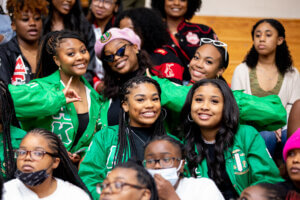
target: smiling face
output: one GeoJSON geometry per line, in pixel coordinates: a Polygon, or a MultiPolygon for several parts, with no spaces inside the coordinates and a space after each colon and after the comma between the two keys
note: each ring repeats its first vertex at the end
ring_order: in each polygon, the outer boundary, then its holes
{"type": "Polygon", "coordinates": [[[134,86],[130,89],[130,93],[126,96],[127,98],[122,105],[122,107],[126,113],[128,113],[130,120],[130,126],[135,127],[151,127],[159,117],[161,110],[161,104],[158,91],[154,85],[150,83],[141,83],[139,84],[134,86]]]}
{"type": "Polygon", "coordinates": [[[74,5],[76,0],[52,0],[53,7],[54,7],[56,11],[63,15],[65,15],[69,14],[74,5]]]}
{"type": "Polygon", "coordinates": [[[132,169],[122,168],[115,168],[108,174],[106,178],[103,182],[105,184],[110,184],[107,188],[103,189],[101,193],[100,200],[121,200],[125,199],[136,200],[149,200],[151,196],[150,190],[146,189],[139,189],[128,185],[124,185],[120,192],[113,192],[110,187],[113,187],[111,183],[117,182],[126,183],[142,187],[144,186],[140,184],[137,179],[137,173],[136,171],[132,169]]]}
{"type": "Polygon", "coordinates": [[[268,23],[266,22],[264,22],[257,26],[257,27],[254,32],[254,39],[253,43],[256,50],[260,55],[269,55],[276,52],[276,50],[277,46],[282,44],[284,40],[284,38],[278,36],[278,33],[276,29],[268,23]]]}
{"type": "Polygon", "coordinates": [[[223,96],[219,88],[211,84],[206,84],[208,85],[203,85],[196,89],[192,99],[191,110],[191,116],[195,123],[199,126],[201,130],[212,130],[216,131],[219,129],[223,114],[224,100],[223,96]]]}
{"type": "Polygon", "coordinates": [[[135,45],[130,44],[128,41],[121,39],[115,39],[108,43],[104,48],[104,52],[105,56],[107,56],[115,54],[119,49],[125,45],[126,45],[126,50],[125,48],[124,56],[115,56],[114,61],[112,62],[108,62],[108,64],[113,71],[119,74],[125,74],[133,72],[137,70],[138,68],[138,60],[137,55],[138,51],[138,47],[135,45]]]}
{"type": "Polygon", "coordinates": [[[203,79],[213,79],[217,77],[222,75],[224,71],[224,67],[220,69],[221,59],[221,55],[220,53],[214,45],[210,44],[205,44],[201,46],[200,46],[195,53],[195,54],[190,62],[189,67],[189,71],[191,75],[192,80],[196,82],[203,79]]]}
{"type": "MultiPolygon", "coordinates": [[[[40,170],[47,169],[47,171],[51,176],[53,171],[53,170],[58,167],[59,163],[59,158],[54,158],[48,154],[44,154],[43,158],[40,160],[35,160],[31,158],[30,153],[28,153],[25,157],[24,159],[17,158],[17,168],[21,171],[25,173],[35,172],[40,170]]],[[[27,134],[23,139],[20,145],[19,149],[24,150],[31,151],[36,150],[45,151],[53,154],[54,153],[50,148],[48,144],[49,142],[43,137],[39,135],[35,134],[27,134]]]]}
{"type": "Polygon", "coordinates": [[[90,7],[91,10],[97,20],[103,20],[110,19],[118,10],[118,6],[115,1],[116,0],[104,0],[104,2],[97,0],[92,0],[90,7]]]}
{"type": "Polygon", "coordinates": [[[68,76],[80,76],[85,74],[86,72],[90,57],[88,52],[84,43],[77,39],[73,38],[66,38],[61,40],[59,46],[56,50],[57,55],[53,57],[55,62],[57,66],[61,67],[61,74],[63,73],[68,76]]]}
{"type": "Polygon", "coordinates": [[[18,38],[24,41],[31,42],[35,42],[39,40],[41,36],[42,26],[42,22],[41,15],[37,13],[33,14],[31,11],[25,12],[23,11],[20,16],[12,21],[12,28],[15,32],[16,30],[17,36],[18,38]]]}
{"type": "Polygon", "coordinates": [[[187,11],[188,4],[188,0],[165,0],[165,8],[166,16],[172,18],[184,18],[184,16],[187,11]]]}
{"type": "Polygon", "coordinates": [[[286,165],[287,171],[289,176],[292,181],[297,183],[298,186],[300,183],[300,149],[293,149],[288,152],[288,153],[286,161],[286,165]]]}

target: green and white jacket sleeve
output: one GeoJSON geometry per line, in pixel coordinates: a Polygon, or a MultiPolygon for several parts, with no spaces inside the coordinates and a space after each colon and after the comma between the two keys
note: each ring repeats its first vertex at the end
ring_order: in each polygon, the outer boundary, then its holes
{"type": "Polygon", "coordinates": [[[14,104],[16,115],[19,118],[25,118],[36,117],[37,113],[42,116],[47,116],[56,114],[62,106],[66,104],[66,100],[64,94],[60,89],[55,90],[57,91],[49,90],[49,88],[45,88],[40,84],[36,82],[30,82],[32,83],[21,85],[15,86],[13,85],[9,85],[9,90],[11,94],[14,104]]]}
{"type": "Polygon", "coordinates": [[[99,191],[100,193],[100,187],[98,193],[96,187],[102,183],[106,177],[108,172],[112,169],[113,165],[113,161],[115,154],[117,146],[118,134],[118,126],[114,126],[112,127],[107,127],[96,133],[92,142],[91,143],[89,148],[80,166],[79,171],[79,175],[85,184],[92,195],[94,200],[98,200],[100,196],[99,191]]]}
{"type": "MultiPolygon", "coordinates": [[[[282,127],[286,124],[286,111],[284,107],[281,102],[280,98],[276,95],[272,95],[264,97],[257,97],[252,95],[246,94],[241,91],[233,91],[233,94],[237,102],[240,112],[240,121],[242,124],[246,124],[254,126],[258,131],[267,130],[276,130],[282,127]]],[[[191,86],[184,86],[176,84],[172,82],[167,79],[164,79],[154,76],[151,77],[158,82],[160,86],[162,91],[161,98],[161,103],[169,109],[176,112],[180,112],[185,102],[186,98],[191,86]]]]}

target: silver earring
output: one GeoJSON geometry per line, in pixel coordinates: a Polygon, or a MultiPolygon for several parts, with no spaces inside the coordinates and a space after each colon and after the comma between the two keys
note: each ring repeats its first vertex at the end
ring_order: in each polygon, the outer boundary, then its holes
{"type": "Polygon", "coordinates": [[[187,116],[189,122],[192,122],[190,123],[194,122],[192,118],[191,120],[190,114],[188,114],[188,118],[187,116]]]}
{"type": "Polygon", "coordinates": [[[162,106],[161,111],[162,112],[164,113],[161,113],[163,119],[164,120],[165,120],[167,116],[167,112],[165,108],[164,109],[162,106]]]}

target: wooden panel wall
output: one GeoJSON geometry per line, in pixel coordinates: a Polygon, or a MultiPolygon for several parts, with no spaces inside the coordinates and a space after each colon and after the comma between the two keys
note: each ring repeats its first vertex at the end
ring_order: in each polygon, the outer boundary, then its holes
{"type": "MultiPolygon", "coordinates": [[[[213,28],[216,33],[217,33],[219,40],[224,42],[228,44],[228,50],[230,58],[228,67],[224,74],[225,79],[230,83],[235,67],[240,63],[241,63],[247,53],[250,49],[252,45],[251,33],[252,27],[259,19],[257,18],[249,18],[227,17],[196,16],[190,21],[197,23],[204,24],[213,28]]],[[[284,26],[286,30],[286,38],[289,48],[291,52],[295,68],[296,66],[300,72],[300,20],[288,19],[278,19],[284,26]]]]}

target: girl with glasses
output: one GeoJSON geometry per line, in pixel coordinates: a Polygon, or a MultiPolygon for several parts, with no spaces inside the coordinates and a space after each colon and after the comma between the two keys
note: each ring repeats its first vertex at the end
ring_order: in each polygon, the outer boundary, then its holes
{"type": "Polygon", "coordinates": [[[156,75],[163,78],[167,78],[175,83],[182,84],[183,78],[183,74],[184,68],[182,63],[177,55],[176,50],[168,44],[169,35],[167,31],[165,22],[162,19],[159,14],[152,9],[146,8],[138,8],[124,11],[117,17],[116,22],[116,26],[123,28],[131,28],[142,39],[141,48],[149,54],[150,58],[153,63],[153,68],[152,72],[156,75]]]}
{"type": "Polygon", "coordinates": [[[19,149],[15,151],[17,162],[17,169],[15,173],[16,178],[4,184],[3,197],[4,200],[15,199],[15,200],[36,199],[62,199],[66,196],[71,199],[90,200],[89,193],[85,186],[79,177],[76,168],[72,163],[68,156],[67,152],[59,137],[51,132],[44,129],[35,129],[28,132],[26,136],[22,140],[19,149]]]}
{"type": "MultiPolygon", "coordinates": [[[[141,50],[141,39],[131,29],[125,28],[124,29],[112,28],[107,31],[96,43],[95,50],[98,58],[102,60],[106,74],[104,78],[103,103],[101,109],[101,113],[100,122],[103,127],[110,126],[118,124],[118,117],[120,101],[118,97],[119,90],[126,80],[139,75],[145,75],[147,70],[151,71],[152,66],[149,60],[147,53],[143,50],[141,50]]],[[[234,94],[243,112],[240,116],[244,123],[250,123],[255,125],[259,129],[262,127],[273,130],[282,126],[285,122],[285,113],[280,111],[284,110],[280,100],[276,97],[267,97],[263,99],[255,98],[240,91],[236,91],[234,94]],[[248,115],[249,111],[262,113],[262,107],[263,109],[264,115],[258,116],[248,115]],[[256,102],[253,104],[249,104],[249,102],[256,102]],[[261,106],[256,106],[259,102],[261,106]]],[[[163,106],[179,115],[190,87],[177,85],[166,79],[162,79],[152,75],[149,73],[148,75],[158,82],[162,90],[162,106],[163,106]]]]}
{"type": "MultiPolygon", "coordinates": [[[[122,1],[120,0],[89,0],[89,8],[90,8],[88,12],[87,17],[88,20],[92,25],[95,35],[96,40],[99,40],[103,33],[107,31],[111,27],[115,26],[115,17],[122,9],[122,1]]],[[[96,75],[93,80],[94,82],[94,87],[96,91],[101,92],[102,91],[104,72],[102,65],[102,63],[100,59],[96,57],[95,69],[94,71],[96,75]]]]}
{"type": "Polygon", "coordinates": [[[96,133],[87,153],[80,165],[79,174],[92,194],[94,199],[99,199],[99,195],[96,191],[97,184],[101,184],[107,175],[107,173],[111,170],[118,164],[125,162],[130,158],[137,160],[143,160],[144,154],[144,146],[153,137],[157,135],[162,135],[166,134],[163,123],[166,114],[161,108],[161,89],[156,81],[146,76],[136,76],[125,83],[119,92],[120,98],[120,104],[119,121],[118,125],[105,127],[100,131],[96,133]]]}
{"type": "Polygon", "coordinates": [[[94,133],[100,128],[97,122],[99,118],[100,102],[98,93],[92,88],[83,76],[86,72],[90,59],[90,57],[83,40],[82,37],[75,32],[69,31],[57,31],[51,32],[45,37],[41,47],[39,69],[42,71],[52,68],[57,70],[49,76],[43,78],[35,79],[28,84],[17,86],[10,85],[10,89],[14,102],[18,119],[19,119],[24,130],[30,130],[37,127],[41,127],[51,131],[60,136],[66,148],[70,153],[70,158],[77,164],[91,142],[94,133]]]}
{"type": "Polygon", "coordinates": [[[253,127],[240,124],[238,107],[231,90],[224,81],[217,79],[203,79],[193,85],[188,95],[181,114],[184,126],[188,167],[191,174],[194,178],[208,177],[214,180],[225,199],[237,198],[242,191],[248,186],[262,182],[267,182],[274,183],[282,181],[279,175],[279,171],[274,162],[267,151],[264,141],[257,131],[253,127]]]}
{"type": "Polygon", "coordinates": [[[100,200],[108,199],[117,200],[127,199],[134,200],[158,200],[158,196],[155,184],[153,179],[149,173],[145,170],[143,166],[131,160],[130,160],[125,163],[122,163],[116,166],[108,175],[104,181],[101,186],[101,195],[100,200]]]}
{"type": "MultiPolygon", "coordinates": [[[[169,45],[175,48],[175,49],[185,67],[188,65],[200,43],[200,39],[204,37],[205,38],[218,39],[212,28],[202,24],[198,24],[187,22],[189,20],[193,17],[195,13],[201,6],[203,0],[152,0],[151,4],[152,8],[158,10],[166,21],[170,39],[169,45]]],[[[183,79],[186,81],[190,81],[190,75],[188,71],[188,67],[186,67],[184,73],[183,79]]]]}
{"type": "Polygon", "coordinates": [[[191,200],[202,199],[207,199],[222,200],[224,199],[222,195],[218,189],[213,181],[207,178],[199,178],[201,179],[183,177],[185,162],[185,155],[183,146],[180,141],[176,140],[170,136],[164,135],[166,136],[158,136],[154,138],[145,146],[144,161],[144,165],[154,178],[158,191],[159,198],[162,199],[178,200],[179,199],[183,200],[187,199],[191,200]]]}
{"type": "Polygon", "coordinates": [[[227,51],[227,44],[220,41],[213,40],[209,38],[201,38],[200,48],[199,46],[190,62],[189,66],[189,70],[191,77],[191,79],[188,85],[191,85],[200,80],[205,79],[213,79],[217,78],[221,79],[225,81],[225,80],[222,76],[228,65],[229,61],[229,55],[227,51]]]}
{"type": "MultiPolygon", "coordinates": [[[[90,60],[86,75],[85,76],[88,81],[92,84],[93,72],[95,65],[95,51],[94,53],[95,36],[92,27],[85,17],[81,7],[81,0],[48,0],[49,4],[49,12],[48,16],[44,19],[43,24],[43,36],[52,31],[70,30],[78,32],[78,33],[83,35],[85,42],[86,47],[90,55],[90,60]]],[[[42,76],[38,76],[38,78],[44,77],[49,75],[53,73],[57,69],[53,68],[48,69],[44,69],[42,76]]]]}
{"type": "MultiPolygon", "coordinates": [[[[274,94],[279,96],[286,110],[288,118],[291,107],[296,100],[300,98],[300,89],[298,86],[300,83],[300,79],[298,70],[292,66],[292,59],[285,38],[285,30],[282,24],[278,21],[274,19],[262,19],[253,26],[251,34],[253,42],[253,45],[249,52],[246,56],[244,62],[235,69],[232,79],[232,84],[231,86],[233,90],[244,90],[246,93],[261,97],[274,94]]],[[[276,130],[275,132],[265,131],[261,133],[265,140],[268,148],[272,156],[274,156],[275,150],[278,142],[285,143],[286,139],[286,128],[276,130]]]]}

